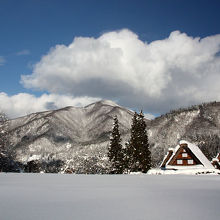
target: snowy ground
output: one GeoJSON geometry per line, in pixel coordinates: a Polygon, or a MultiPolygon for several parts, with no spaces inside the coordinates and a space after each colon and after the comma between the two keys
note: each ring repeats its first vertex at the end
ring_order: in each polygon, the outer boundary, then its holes
{"type": "Polygon", "coordinates": [[[184,167],[179,167],[179,169],[177,170],[168,169],[164,170],[160,169],[152,169],[148,171],[148,174],[155,175],[181,175],[201,175],[205,174],[212,175],[220,175],[220,171],[219,169],[215,169],[199,168],[189,168],[189,166],[186,167],[182,166],[184,167]]]}
{"type": "Polygon", "coordinates": [[[0,219],[3,220],[101,220],[158,220],[162,219],[177,220],[187,219],[202,220],[213,220],[219,219],[220,213],[220,208],[219,204],[220,198],[220,176],[183,176],[171,175],[167,176],[141,175],[120,175],[116,176],[98,175],[72,175],[50,174],[6,174],[0,173],[0,219]]]}

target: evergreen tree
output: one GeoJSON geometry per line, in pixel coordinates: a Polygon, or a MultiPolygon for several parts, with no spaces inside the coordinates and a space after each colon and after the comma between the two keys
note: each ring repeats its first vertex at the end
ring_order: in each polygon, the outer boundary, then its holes
{"type": "Polygon", "coordinates": [[[132,119],[131,131],[131,136],[129,141],[126,145],[126,149],[125,158],[127,171],[130,172],[131,170],[131,172],[135,171],[136,157],[136,151],[138,136],[137,137],[138,120],[138,115],[136,111],[132,119]]]}
{"type": "Polygon", "coordinates": [[[2,112],[0,112],[0,172],[19,172],[19,166],[21,166],[21,164],[17,162],[14,161],[12,152],[10,152],[9,145],[9,121],[6,115],[2,112]]]}
{"type": "Polygon", "coordinates": [[[8,121],[7,117],[2,111],[0,114],[0,148],[1,152],[4,151],[8,141],[7,135],[8,121]]]}
{"type": "Polygon", "coordinates": [[[149,147],[148,137],[146,128],[146,124],[144,120],[144,115],[142,111],[141,111],[138,118],[140,133],[139,136],[139,145],[140,143],[139,156],[140,168],[142,172],[146,173],[151,167],[151,153],[149,147]]]}
{"type": "Polygon", "coordinates": [[[0,114],[0,172],[9,172],[13,170],[14,164],[14,163],[9,153],[7,148],[8,148],[9,143],[8,132],[8,119],[6,115],[2,112],[0,114]]]}
{"type": "Polygon", "coordinates": [[[5,171],[6,168],[7,170],[8,164],[8,160],[9,162],[7,155],[6,149],[7,141],[7,131],[6,127],[7,123],[7,118],[5,114],[4,113],[0,113],[0,173],[1,171],[5,171]]]}
{"type": "Polygon", "coordinates": [[[124,169],[123,164],[123,157],[124,159],[123,151],[121,143],[121,139],[119,130],[119,126],[117,116],[115,116],[114,119],[114,123],[111,136],[110,142],[110,146],[108,150],[108,156],[111,163],[111,169],[112,173],[120,174],[123,173],[124,169]]]}
{"type": "Polygon", "coordinates": [[[141,110],[140,114],[135,113],[133,117],[131,129],[131,135],[129,143],[127,147],[126,153],[128,158],[128,169],[132,172],[142,172],[146,173],[151,167],[151,153],[149,149],[148,136],[147,137],[146,125],[142,111],[141,110]]]}

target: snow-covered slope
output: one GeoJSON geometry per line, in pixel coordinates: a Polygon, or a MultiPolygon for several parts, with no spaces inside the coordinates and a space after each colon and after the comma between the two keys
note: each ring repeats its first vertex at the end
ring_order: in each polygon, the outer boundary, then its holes
{"type": "Polygon", "coordinates": [[[210,158],[209,159],[213,158],[220,150],[220,145],[219,147],[220,139],[220,102],[214,102],[191,107],[186,109],[180,109],[167,114],[161,116],[151,121],[148,125],[149,133],[149,137],[152,147],[152,153],[154,156],[154,161],[158,164],[160,164],[156,162],[161,162],[168,149],[168,148],[176,146],[181,139],[187,140],[200,146],[207,154],[210,158]]]}
{"type": "Polygon", "coordinates": [[[122,107],[111,101],[103,100],[81,108],[77,107],[67,107],[62,109],[32,114],[27,116],[11,120],[10,126],[11,132],[11,147],[16,155],[16,160],[25,163],[32,157],[38,158],[46,161],[48,158],[59,159],[72,166],[72,163],[82,164],[82,160],[94,158],[105,158],[111,130],[112,128],[114,115],[117,115],[119,120],[121,133],[124,137],[128,135],[133,114],[134,113],[122,107]]]}
{"type": "MultiPolygon", "coordinates": [[[[103,173],[107,166],[107,160],[106,155],[110,134],[112,128],[114,115],[118,115],[123,142],[128,140],[133,113],[127,109],[122,107],[111,101],[105,100],[94,103],[82,108],[77,107],[67,107],[62,109],[51,111],[36,113],[23,117],[12,120],[10,124],[11,144],[11,151],[15,153],[16,160],[25,163],[33,158],[37,158],[40,160],[60,160],[64,161],[63,169],[68,169],[70,166],[75,172],[86,173],[94,173],[98,170],[103,173]]],[[[200,146],[201,142],[205,147],[208,154],[214,157],[220,149],[219,143],[220,141],[220,102],[215,102],[192,107],[187,109],[180,109],[161,116],[153,120],[146,120],[148,131],[149,140],[152,152],[153,164],[156,166],[160,164],[168,149],[177,145],[179,140],[184,139],[200,146]]]]}

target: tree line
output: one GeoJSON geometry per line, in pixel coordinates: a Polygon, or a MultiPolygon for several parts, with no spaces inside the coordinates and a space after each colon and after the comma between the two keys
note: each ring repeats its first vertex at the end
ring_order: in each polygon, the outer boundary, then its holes
{"type": "Polygon", "coordinates": [[[120,174],[134,172],[139,172],[146,173],[151,167],[151,153],[149,147],[146,125],[144,118],[142,110],[139,114],[136,111],[134,114],[130,131],[130,138],[128,142],[123,146],[121,143],[121,137],[119,129],[119,124],[117,116],[114,117],[114,121],[113,128],[111,134],[110,141],[110,145],[108,149],[108,156],[110,163],[110,173],[116,174],[120,174]]]}
{"type": "Polygon", "coordinates": [[[6,115],[2,112],[0,112],[0,172],[18,172],[18,167],[17,163],[13,160],[13,152],[11,152],[8,148],[9,143],[8,132],[8,119],[6,115]]]}

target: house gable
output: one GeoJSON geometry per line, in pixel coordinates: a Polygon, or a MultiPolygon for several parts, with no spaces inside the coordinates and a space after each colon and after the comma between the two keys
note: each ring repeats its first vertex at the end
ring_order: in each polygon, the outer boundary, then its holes
{"type": "Polygon", "coordinates": [[[175,148],[174,150],[168,152],[163,161],[161,165],[161,169],[178,169],[205,168],[212,169],[214,168],[210,161],[209,161],[199,148],[198,146],[189,142],[182,140],[175,148]]]}
{"type": "Polygon", "coordinates": [[[178,149],[175,154],[172,158],[168,163],[168,165],[175,166],[188,166],[199,165],[203,164],[201,162],[188,147],[188,146],[185,142],[184,144],[180,144],[178,149]]]}

